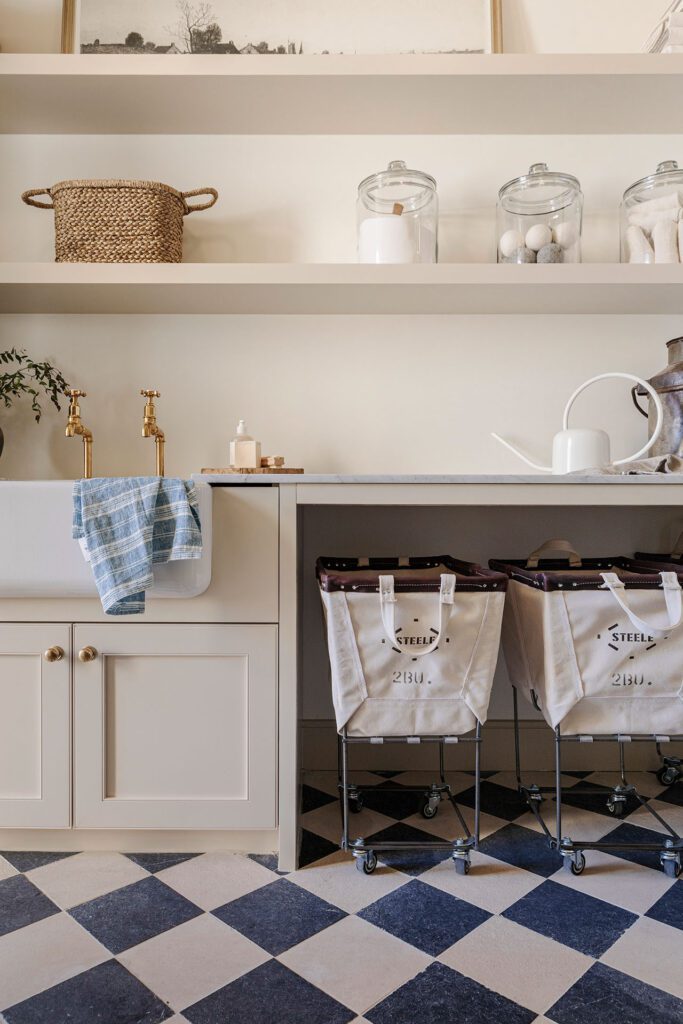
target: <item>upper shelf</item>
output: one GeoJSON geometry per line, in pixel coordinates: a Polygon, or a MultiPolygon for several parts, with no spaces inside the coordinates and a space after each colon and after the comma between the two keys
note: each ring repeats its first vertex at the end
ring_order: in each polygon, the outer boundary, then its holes
{"type": "Polygon", "coordinates": [[[429,265],[379,266],[351,264],[133,264],[0,263],[0,313],[261,314],[612,314],[683,314],[683,267],[608,264],[546,265],[447,264],[429,265]]]}
{"type": "Polygon", "coordinates": [[[192,56],[136,55],[6,55],[0,55],[0,133],[139,134],[511,134],[680,133],[683,129],[681,98],[683,55],[663,54],[585,55],[428,55],[368,56],[346,55],[192,56]]]}

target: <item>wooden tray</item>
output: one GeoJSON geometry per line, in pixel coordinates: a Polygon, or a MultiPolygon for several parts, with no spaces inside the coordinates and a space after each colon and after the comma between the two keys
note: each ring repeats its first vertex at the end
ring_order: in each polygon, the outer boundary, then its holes
{"type": "Polygon", "coordinates": [[[280,466],[282,467],[239,468],[202,468],[200,473],[210,475],[234,475],[299,474],[303,474],[305,469],[280,466]]]}

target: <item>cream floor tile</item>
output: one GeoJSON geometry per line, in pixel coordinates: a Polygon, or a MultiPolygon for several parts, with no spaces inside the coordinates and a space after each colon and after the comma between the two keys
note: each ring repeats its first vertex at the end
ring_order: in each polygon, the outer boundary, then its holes
{"type": "Polygon", "coordinates": [[[156,877],[205,910],[212,910],[276,880],[274,873],[244,855],[222,852],[214,852],[202,855],[157,873],[156,877]]]}
{"type": "MultiPolygon", "coordinates": [[[[452,807],[447,803],[442,803],[435,818],[426,820],[419,812],[404,820],[408,824],[439,837],[450,841],[463,836],[464,831],[460,822],[452,807]]],[[[507,821],[482,812],[480,818],[480,835],[482,839],[508,824],[507,821]]],[[[474,829],[474,809],[460,805],[460,810],[470,830],[474,829]]]]}
{"type": "Polygon", "coordinates": [[[10,877],[18,873],[16,869],[4,858],[0,856],[0,880],[10,877]]]}
{"type": "MultiPolygon", "coordinates": [[[[335,803],[322,806],[301,816],[300,823],[302,827],[335,843],[339,843],[342,833],[342,823],[339,805],[335,803]]],[[[364,808],[360,813],[349,815],[349,833],[351,838],[370,835],[395,823],[395,819],[386,816],[368,808],[364,808]]]]}
{"type": "Polygon", "coordinates": [[[282,954],[278,959],[288,967],[360,1015],[428,966],[431,961],[430,957],[392,935],[356,917],[348,917],[282,954]]]}
{"type": "Polygon", "coordinates": [[[676,956],[681,949],[681,932],[677,929],[648,918],[640,918],[600,959],[610,966],[677,997],[683,1000],[683,972],[680,968],[680,957],[676,956]]]}
{"type": "MultiPolygon", "coordinates": [[[[653,774],[646,772],[627,773],[627,780],[635,785],[642,796],[655,797],[664,791],[666,787],[662,786],[653,774]]],[[[585,781],[592,784],[612,787],[620,783],[620,778],[618,772],[596,772],[587,777],[585,781]]]]}
{"type": "MultiPolygon", "coordinates": [[[[532,770],[523,772],[523,780],[526,785],[535,784],[542,787],[555,786],[555,777],[554,772],[546,771],[534,771],[532,770]]],[[[504,771],[491,776],[487,781],[509,788],[516,791],[518,788],[516,773],[512,771],[504,771]]],[[[561,778],[563,786],[569,787],[576,784],[578,780],[575,777],[562,775],[561,778]]]]}
{"type": "Polygon", "coordinates": [[[66,913],[60,913],[0,937],[0,1009],[4,1009],[110,959],[112,954],[66,913]]]}
{"type": "MultiPolygon", "coordinates": [[[[302,778],[305,784],[336,797],[339,793],[337,771],[322,771],[320,772],[306,772],[302,778]]],[[[382,782],[382,778],[370,772],[364,771],[350,771],[350,781],[360,785],[376,785],[382,782]]]]}
{"type": "MultiPolygon", "coordinates": [[[[395,779],[390,781],[396,781],[402,785],[413,786],[423,786],[427,788],[433,783],[438,784],[438,770],[432,771],[409,771],[400,773],[395,779]]],[[[472,787],[474,783],[474,777],[466,773],[453,771],[454,772],[446,772],[446,780],[454,794],[463,791],[472,787]]]]}
{"type": "Polygon", "coordinates": [[[372,876],[366,876],[356,869],[354,859],[350,854],[339,851],[307,867],[301,869],[287,876],[289,881],[294,882],[303,888],[349,913],[355,913],[408,882],[409,877],[380,863],[372,876]]]}
{"type": "MultiPolygon", "coordinates": [[[[649,805],[660,814],[679,835],[683,834],[683,807],[657,800],[651,800],[649,805]]],[[[660,832],[667,831],[644,807],[640,807],[626,819],[629,823],[660,832]]]]}
{"type": "Polygon", "coordinates": [[[142,943],[119,955],[118,959],[149,988],[175,1010],[182,1010],[263,963],[270,958],[267,953],[251,941],[209,914],[205,914],[142,943]]]}
{"type": "Polygon", "coordinates": [[[553,881],[638,914],[644,914],[676,882],[661,872],[600,851],[589,850],[585,853],[587,865],[583,875],[575,876],[568,871],[561,869],[552,877],[553,881]]]}
{"type": "Polygon", "coordinates": [[[500,913],[541,884],[544,880],[541,876],[504,863],[475,851],[472,856],[472,866],[469,876],[458,875],[450,858],[438,864],[420,876],[420,880],[492,913],[500,913]]]}
{"type": "Polygon", "coordinates": [[[59,906],[67,909],[149,876],[148,872],[120,853],[88,852],[68,857],[35,869],[27,873],[27,877],[59,906]]]}
{"type": "MultiPolygon", "coordinates": [[[[589,841],[597,841],[616,828],[620,822],[608,816],[569,806],[563,806],[562,817],[562,836],[589,841]]],[[[555,802],[547,798],[542,805],[542,811],[547,825],[553,835],[555,831],[555,802]]],[[[515,820],[514,824],[529,828],[538,832],[543,831],[532,813],[528,812],[515,820]]]]}
{"type": "Polygon", "coordinates": [[[486,921],[437,958],[450,967],[470,977],[489,988],[538,1013],[543,1013],[583,975],[595,961],[585,955],[501,917],[494,917],[486,921]]]}

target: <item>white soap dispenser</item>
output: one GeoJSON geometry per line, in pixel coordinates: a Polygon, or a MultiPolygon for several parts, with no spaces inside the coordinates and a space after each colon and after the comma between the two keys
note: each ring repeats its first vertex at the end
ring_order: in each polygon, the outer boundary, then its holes
{"type": "Polygon", "coordinates": [[[255,469],[261,466],[261,444],[253,439],[247,432],[244,419],[240,419],[236,431],[236,436],[230,441],[230,467],[237,469],[255,469]]]}

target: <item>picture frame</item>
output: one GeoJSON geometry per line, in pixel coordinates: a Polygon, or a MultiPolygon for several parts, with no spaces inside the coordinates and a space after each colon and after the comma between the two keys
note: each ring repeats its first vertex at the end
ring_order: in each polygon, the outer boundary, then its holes
{"type": "MultiPolygon", "coordinates": [[[[80,33],[80,18],[82,5],[90,0],[62,0],[61,53],[82,53],[80,33]]],[[[502,0],[484,0],[486,13],[488,17],[487,33],[489,45],[471,52],[503,53],[502,0]]],[[[100,53],[131,52],[150,53],[183,53],[192,52],[187,47],[183,48],[181,43],[168,42],[169,36],[167,31],[164,38],[166,45],[146,44],[139,49],[127,48],[123,39],[120,44],[109,44],[99,45],[99,38],[94,43],[86,44],[90,47],[86,52],[100,53]]],[[[200,52],[217,53],[271,53],[275,52],[296,53],[304,52],[302,44],[289,42],[274,44],[275,49],[264,48],[265,44],[248,44],[241,49],[224,43],[219,50],[205,49],[200,52]]],[[[430,49],[413,52],[465,52],[460,50],[437,51],[430,49]]],[[[214,8],[213,4],[197,3],[195,7],[214,8]]],[[[121,6],[116,0],[109,0],[115,9],[121,6]]],[[[219,7],[227,0],[215,0],[219,7]]],[[[383,52],[407,52],[403,49],[383,52]]],[[[313,52],[338,52],[324,50],[318,51],[313,52]]],[[[147,6],[155,1],[148,0],[147,6]]],[[[97,0],[103,4],[106,0],[97,0]]]]}

